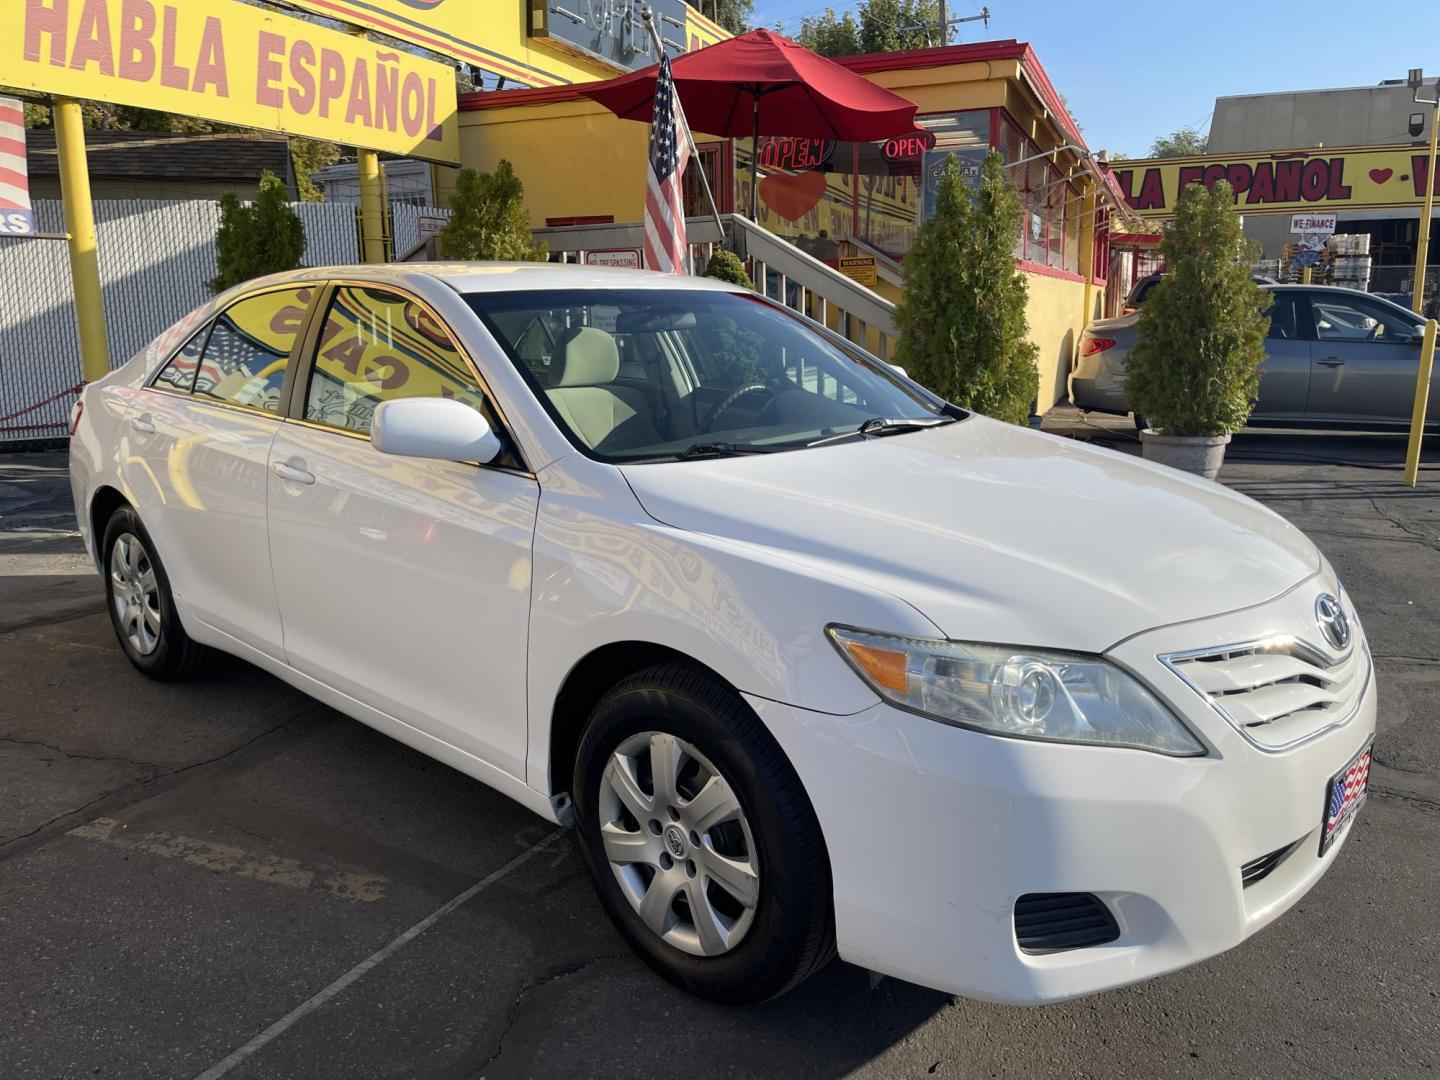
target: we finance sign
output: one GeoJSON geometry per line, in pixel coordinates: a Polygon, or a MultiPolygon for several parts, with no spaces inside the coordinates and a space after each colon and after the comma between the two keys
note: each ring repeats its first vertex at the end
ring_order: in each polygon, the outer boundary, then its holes
{"type": "Polygon", "coordinates": [[[1131,209],[1143,217],[1170,217],[1181,192],[1193,182],[1209,187],[1224,179],[1234,191],[1237,208],[1247,214],[1281,213],[1358,208],[1413,208],[1426,193],[1427,176],[1434,177],[1440,169],[1427,167],[1428,155],[1408,146],[1297,150],[1258,155],[1214,155],[1201,157],[1117,162],[1112,172],[1131,209]]]}
{"type": "Polygon", "coordinates": [[[106,101],[307,137],[452,164],[459,161],[455,78],[450,68],[399,49],[378,46],[360,38],[229,0],[18,0],[20,27],[7,25],[0,35],[0,83],[74,98],[106,101]]]}

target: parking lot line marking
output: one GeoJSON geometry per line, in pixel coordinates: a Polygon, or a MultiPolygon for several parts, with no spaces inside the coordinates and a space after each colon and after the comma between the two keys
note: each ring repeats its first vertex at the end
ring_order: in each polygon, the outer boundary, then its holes
{"type": "Polygon", "coordinates": [[[255,854],[242,848],[165,832],[130,832],[125,823],[111,818],[101,817],[69,831],[69,835],[178,861],[210,871],[245,877],[271,884],[300,889],[319,888],[338,898],[372,903],[385,898],[388,879],[380,875],[342,871],[329,872],[305,866],[295,859],[255,854]]]}
{"type": "Polygon", "coordinates": [[[445,916],[466,903],[480,892],[499,881],[554,843],[565,831],[556,829],[497,869],[476,882],[412,926],[227,1056],[197,1076],[194,1080],[217,1080],[282,1034],[305,1016],[316,1010],[374,968],[378,966],[445,916]]]}

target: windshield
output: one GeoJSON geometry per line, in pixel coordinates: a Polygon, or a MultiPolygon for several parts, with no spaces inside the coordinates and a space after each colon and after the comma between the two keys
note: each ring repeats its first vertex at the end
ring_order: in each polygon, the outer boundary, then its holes
{"type": "Polygon", "coordinates": [[[700,290],[581,289],[467,294],[465,298],[504,347],[574,444],[592,457],[617,462],[769,452],[920,428],[953,420],[944,402],[900,377],[881,362],[831,340],[800,319],[753,296],[700,290]]]}

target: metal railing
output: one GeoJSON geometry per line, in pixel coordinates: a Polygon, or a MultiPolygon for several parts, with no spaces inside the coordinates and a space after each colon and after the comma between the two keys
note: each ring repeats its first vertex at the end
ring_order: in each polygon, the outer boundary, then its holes
{"type": "MultiPolygon", "coordinates": [[[[733,251],[748,262],[752,279],[763,294],[830,327],[885,360],[892,350],[896,334],[893,303],[794,245],[735,213],[721,217],[733,251]]],[[[553,258],[586,265],[641,266],[645,227],[640,222],[554,227],[535,230],[535,238],[544,240],[553,258]]],[[[701,271],[722,240],[712,217],[687,218],[687,231],[692,265],[701,271]]]]}

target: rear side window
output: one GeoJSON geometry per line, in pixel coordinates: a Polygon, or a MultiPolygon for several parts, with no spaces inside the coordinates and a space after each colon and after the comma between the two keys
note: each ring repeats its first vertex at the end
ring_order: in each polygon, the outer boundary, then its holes
{"type": "Polygon", "coordinates": [[[409,397],[441,397],[459,400],[485,414],[492,426],[498,428],[496,417],[491,413],[469,367],[447,330],[425,307],[409,297],[376,287],[342,286],[336,290],[324,324],[307,391],[305,419],[356,433],[368,434],[375,409],[383,401],[409,397]]]}
{"type": "Polygon", "coordinates": [[[281,412],[281,395],[286,367],[303,329],[313,289],[307,287],[269,292],[239,300],[217,318],[203,351],[194,385],[195,397],[271,413],[281,412]]]}
{"type": "Polygon", "coordinates": [[[193,386],[200,357],[209,329],[208,324],[195,334],[166,364],[151,384],[189,394],[193,386]]]}

